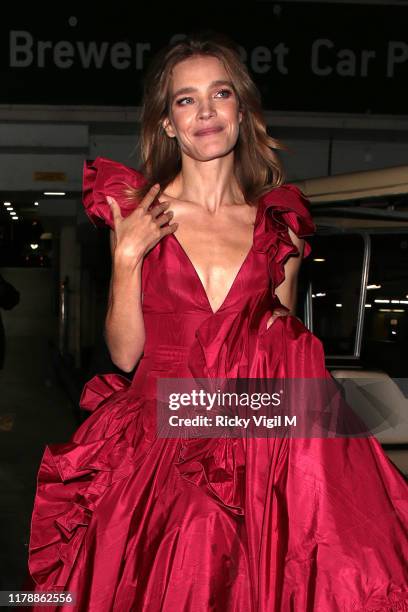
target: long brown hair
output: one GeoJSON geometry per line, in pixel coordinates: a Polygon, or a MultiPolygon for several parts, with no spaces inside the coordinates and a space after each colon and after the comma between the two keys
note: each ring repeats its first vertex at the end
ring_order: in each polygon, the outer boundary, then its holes
{"type": "Polygon", "coordinates": [[[146,75],[142,108],[141,123],[140,151],[143,164],[142,171],[147,181],[145,186],[133,194],[142,197],[154,183],[159,183],[163,191],[172,182],[181,170],[181,156],[179,146],[175,138],[169,138],[162,127],[162,122],[170,113],[172,71],[179,62],[195,56],[210,56],[218,58],[222,63],[233,84],[243,116],[240,127],[238,140],[234,150],[235,176],[247,202],[253,202],[265,192],[283,183],[285,178],[283,167],[274,149],[288,149],[283,144],[268,135],[261,105],[260,94],[240,57],[238,49],[234,42],[218,32],[210,35],[203,33],[190,36],[184,40],[168,46],[159,52],[153,60],[146,75]]]}

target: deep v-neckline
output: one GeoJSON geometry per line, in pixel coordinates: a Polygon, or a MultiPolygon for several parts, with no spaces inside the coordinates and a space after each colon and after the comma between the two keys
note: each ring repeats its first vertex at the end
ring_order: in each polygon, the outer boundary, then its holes
{"type": "Polygon", "coordinates": [[[243,270],[253,251],[255,238],[255,234],[260,210],[260,204],[258,201],[253,229],[251,245],[249,249],[238,268],[235,274],[227,292],[219,307],[215,310],[213,309],[203,282],[191,258],[174,233],[169,234],[173,239],[180,251],[183,255],[195,278],[208,307],[208,308],[212,315],[216,315],[226,304],[243,270]]]}

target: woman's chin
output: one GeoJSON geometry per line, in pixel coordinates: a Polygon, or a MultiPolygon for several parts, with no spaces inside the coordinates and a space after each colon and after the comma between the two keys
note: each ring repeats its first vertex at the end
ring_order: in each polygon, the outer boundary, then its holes
{"type": "Polygon", "coordinates": [[[229,146],[217,147],[211,146],[205,147],[199,148],[201,149],[188,154],[189,157],[198,161],[210,161],[228,156],[230,154],[233,152],[234,146],[229,146]]]}

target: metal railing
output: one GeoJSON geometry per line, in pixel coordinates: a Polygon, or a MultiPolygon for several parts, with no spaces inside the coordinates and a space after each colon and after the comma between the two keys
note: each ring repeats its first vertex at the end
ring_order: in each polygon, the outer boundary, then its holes
{"type": "Polygon", "coordinates": [[[69,299],[69,278],[67,275],[64,280],[60,283],[59,302],[59,332],[58,336],[59,344],[59,352],[61,356],[67,355],[68,349],[68,321],[69,299]]]}

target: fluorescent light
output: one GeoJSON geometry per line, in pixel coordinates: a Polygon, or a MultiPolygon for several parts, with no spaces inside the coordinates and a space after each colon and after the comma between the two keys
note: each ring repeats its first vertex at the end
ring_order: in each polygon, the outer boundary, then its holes
{"type": "Polygon", "coordinates": [[[11,211],[10,214],[12,216],[14,216],[18,214],[14,211],[11,211]]]}
{"type": "Polygon", "coordinates": [[[11,202],[3,202],[4,206],[11,206],[11,202]]]}
{"type": "Polygon", "coordinates": [[[325,259],[323,258],[314,258],[313,261],[316,262],[325,262],[325,259]]]}
{"type": "Polygon", "coordinates": [[[384,303],[401,304],[408,303],[408,301],[396,299],[375,299],[374,301],[377,303],[384,303]]]}
{"type": "Polygon", "coordinates": [[[34,250],[36,250],[38,248],[38,244],[37,243],[34,243],[30,244],[30,247],[34,250]]]}
{"type": "Polygon", "coordinates": [[[6,210],[12,211],[13,210],[14,210],[12,206],[8,206],[6,210]]]}
{"type": "Polygon", "coordinates": [[[340,303],[336,303],[335,306],[340,308],[341,306],[342,308],[342,304],[340,303]]]}
{"type": "Polygon", "coordinates": [[[13,215],[12,220],[17,220],[20,218],[18,216],[14,216],[13,215]]]}
{"type": "Polygon", "coordinates": [[[396,312],[405,313],[405,310],[403,309],[379,309],[379,312],[396,312]]]}
{"type": "Polygon", "coordinates": [[[53,192],[49,191],[51,192],[44,192],[43,191],[44,195],[51,196],[65,196],[66,194],[66,192],[53,192]]]}
{"type": "Polygon", "coordinates": [[[372,285],[367,285],[367,290],[374,289],[378,289],[382,287],[381,285],[371,284],[372,285]]]}
{"type": "Polygon", "coordinates": [[[319,292],[321,293],[316,293],[316,297],[321,297],[326,296],[326,293],[319,292]]]}
{"type": "Polygon", "coordinates": [[[39,202],[35,201],[37,202],[34,202],[34,205],[37,206],[39,205],[39,202]]]}
{"type": "Polygon", "coordinates": [[[372,304],[366,303],[365,306],[367,308],[371,308],[372,306],[372,304]]]}

